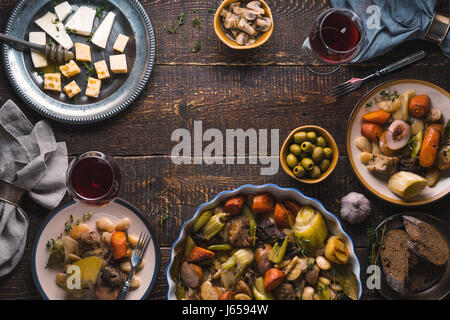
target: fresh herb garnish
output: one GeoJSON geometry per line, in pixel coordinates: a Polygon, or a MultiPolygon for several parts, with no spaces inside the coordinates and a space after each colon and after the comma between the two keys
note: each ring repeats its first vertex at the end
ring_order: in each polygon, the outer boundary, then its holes
{"type": "Polygon", "coordinates": [[[175,27],[169,27],[168,29],[167,27],[167,32],[170,34],[175,34],[177,30],[177,28],[175,27]]]}
{"type": "Polygon", "coordinates": [[[90,42],[92,41],[92,38],[94,34],[92,31],[89,36],[87,41],[90,42]]]}
{"type": "Polygon", "coordinates": [[[199,42],[198,40],[194,42],[193,47],[191,51],[194,53],[199,51],[201,49],[201,45],[200,40],[199,42]]]}
{"type": "Polygon", "coordinates": [[[203,28],[203,26],[201,24],[201,19],[199,15],[199,11],[197,10],[193,10],[193,13],[197,14],[195,15],[197,16],[193,19],[192,23],[194,27],[203,28]]]}
{"type": "Polygon", "coordinates": [[[169,216],[165,215],[163,217],[162,215],[160,222],[160,226],[162,227],[166,221],[167,221],[168,217],[169,216]]]}
{"type": "Polygon", "coordinates": [[[96,16],[101,19],[103,18],[103,12],[105,8],[105,6],[103,5],[101,6],[100,7],[96,9],[96,16]]]}
{"type": "Polygon", "coordinates": [[[66,26],[65,30],[68,35],[69,35],[74,32],[73,31],[73,30],[67,27],[66,26]]]}
{"type": "Polygon", "coordinates": [[[368,102],[370,103],[366,103],[365,106],[367,108],[373,107],[372,106],[373,102],[368,102]]]}
{"type": "Polygon", "coordinates": [[[384,247],[383,248],[383,243],[384,235],[386,231],[387,223],[391,221],[393,217],[387,218],[383,225],[381,229],[381,235],[379,230],[373,228],[369,228],[368,227],[367,232],[369,239],[369,265],[376,265],[377,263],[380,252],[384,247]]]}
{"type": "Polygon", "coordinates": [[[58,240],[62,238],[65,235],[69,234],[73,227],[75,221],[75,225],[79,225],[82,222],[84,222],[88,220],[95,213],[86,213],[88,214],[83,214],[82,218],[75,220],[72,214],[67,220],[64,225],[64,231],[58,235],[56,239],[51,239],[47,241],[46,246],[49,250],[52,247],[56,240],[58,240]]]}
{"type": "Polygon", "coordinates": [[[185,15],[184,12],[181,12],[178,16],[178,25],[180,26],[184,24],[185,15]]]}

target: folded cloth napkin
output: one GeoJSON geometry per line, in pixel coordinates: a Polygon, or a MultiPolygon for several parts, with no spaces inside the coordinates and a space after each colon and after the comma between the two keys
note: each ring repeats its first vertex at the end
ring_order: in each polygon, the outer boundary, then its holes
{"type": "MultiPolygon", "coordinates": [[[[433,16],[438,0],[423,0],[419,1],[415,0],[330,0],[332,7],[350,9],[360,16],[365,24],[376,12],[368,7],[374,5],[378,6],[381,15],[380,22],[380,28],[374,28],[370,29],[366,27],[366,43],[362,51],[352,62],[364,61],[384,54],[404,41],[418,39],[423,39],[432,20],[433,16]]],[[[441,44],[441,49],[446,57],[450,59],[450,32],[441,44]]]]}
{"type": "MultiPolygon", "coordinates": [[[[28,120],[15,103],[9,100],[0,108],[0,176],[1,184],[5,182],[28,193],[29,197],[42,206],[49,209],[54,209],[64,197],[66,191],[65,180],[68,164],[67,149],[65,143],[57,143],[51,128],[46,121],[42,121],[33,126],[28,120]]],[[[5,275],[12,271],[22,257],[26,240],[28,221],[27,215],[20,207],[4,200],[0,193],[0,277],[5,275]]]]}

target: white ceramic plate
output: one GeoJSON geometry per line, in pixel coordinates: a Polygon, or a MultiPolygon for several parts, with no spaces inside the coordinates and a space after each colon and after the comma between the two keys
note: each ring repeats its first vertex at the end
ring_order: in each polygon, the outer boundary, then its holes
{"type": "Polygon", "coordinates": [[[362,285],[360,277],[360,265],[357,257],[355,253],[353,244],[351,239],[343,229],[341,224],[337,217],[325,209],[323,205],[315,199],[306,196],[298,190],[291,188],[282,188],[273,184],[260,185],[262,186],[250,185],[244,185],[234,190],[221,192],[213,199],[209,202],[205,203],[198,207],[192,218],[185,222],[178,238],[173,244],[171,252],[171,260],[167,270],[167,279],[169,287],[167,297],[170,300],[177,300],[176,293],[176,283],[175,279],[176,267],[176,258],[184,249],[184,243],[191,227],[203,212],[214,208],[233,196],[240,195],[253,194],[267,192],[273,195],[279,201],[288,199],[304,205],[309,205],[320,211],[326,223],[330,235],[336,235],[341,237],[349,250],[350,258],[348,263],[356,277],[358,284],[358,299],[360,299],[362,294],[362,285]]]}
{"type": "Polygon", "coordinates": [[[354,140],[361,135],[361,116],[366,113],[376,110],[376,106],[367,108],[366,103],[370,101],[383,90],[395,90],[400,93],[402,93],[407,90],[415,90],[417,94],[426,94],[430,96],[432,105],[438,107],[441,111],[446,124],[450,116],[450,94],[443,89],[431,83],[423,81],[410,79],[405,79],[385,83],[375,88],[365,95],[357,105],[354,110],[350,118],[347,133],[347,147],[348,157],[355,174],[365,187],[380,198],[389,202],[405,206],[414,206],[426,204],[437,200],[447,195],[450,191],[450,182],[449,169],[443,174],[436,185],[431,188],[427,186],[418,196],[407,200],[401,198],[394,194],[388,187],[389,175],[378,175],[370,173],[365,166],[359,159],[361,151],[354,145],[354,140]]]}
{"type": "MultiPolygon", "coordinates": [[[[65,223],[71,215],[76,219],[80,218],[85,214],[89,212],[95,213],[86,223],[90,225],[92,230],[95,230],[95,221],[99,218],[106,217],[115,223],[124,217],[128,217],[131,221],[130,227],[127,233],[139,236],[141,232],[149,232],[152,238],[145,253],[144,258],[146,262],[144,268],[137,273],[142,280],[140,287],[135,290],[130,290],[127,296],[127,300],[134,300],[145,299],[149,294],[156,279],[159,267],[159,249],[152,231],[140,212],[130,204],[120,199],[116,199],[113,203],[101,208],[87,208],[73,201],[70,202],[57,209],[47,216],[35,240],[32,255],[32,267],[33,277],[38,290],[44,299],[51,300],[55,300],[72,299],[69,295],[56,285],[55,278],[56,274],[62,272],[62,268],[46,268],[49,253],[46,244],[49,239],[56,239],[63,230],[65,223]]],[[[96,299],[93,290],[84,295],[84,299],[96,299]]]]}

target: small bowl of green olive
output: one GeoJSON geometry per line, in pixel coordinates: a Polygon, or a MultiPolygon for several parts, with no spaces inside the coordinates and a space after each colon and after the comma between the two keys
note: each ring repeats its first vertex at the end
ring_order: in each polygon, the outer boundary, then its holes
{"type": "Polygon", "coordinates": [[[339,155],[338,148],[335,141],[329,132],[319,126],[304,126],[297,128],[291,132],[285,141],[281,149],[280,156],[280,161],[283,169],[288,175],[301,182],[311,184],[321,182],[329,176],[336,166],[339,155]]]}

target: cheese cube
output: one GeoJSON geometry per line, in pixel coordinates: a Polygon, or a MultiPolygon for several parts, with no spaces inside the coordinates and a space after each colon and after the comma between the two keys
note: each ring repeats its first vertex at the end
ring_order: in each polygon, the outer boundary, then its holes
{"type": "Polygon", "coordinates": [[[57,5],[54,9],[56,14],[58,17],[59,21],[63,21],[71,14],[72,10],[72,6],[66,1],[62,3],[57,5]]]}
{"type": "Polygon", "coordinates": [[[98,98],[100,92],[101,84],[101,80],[100,80],[90,77],[89,76],[85,95],[94,98],[98,98]]]}
{"type": "Polygon", "coordinates": [[[94,64],[98,77],[98,79],[102,80],[105,79],[110,78],[110,74],[105,60],[101,60],[103,61],[99,61],[94,64]]]}
{"type": "Polygon", "coordinates": [[[45,90],[56,91],[61,92],[61,74],[59,73],[46,73],[48,74],[44,74],[44,88],[45,90]]]}
{"type": "Polygon", "coordinates": [[[75,81],[73,81],[64,87],[64,91],[70,99],[71,98],[72,98],[81,92],[81,90],[75,81]]]}
{"type": "MultiPolygon", "coordinates": [[[[47,59],[44,54],[43,54],[37,50],[31,49],[31,56],[33,64],[35,68],[39,68],[46,67],[48,64],[47,59]]],[[[46,36],[45,32],[30,32],[29,35],[29,41],[33,43],[41,45],[45,45],[46,43],[46,36]]]]}
{"type": "Polygon", "coordinates": [[[85,44],[79,43],[75,43],[75,45],[76,59],[79,61],[91,62],[92,60],[91,54],[91,50],[90,46],[85,44]]]}
{"type": "Polygon", "coordinates": [[[114,55],[110,56],[110,67],[112,72],[116,74],[128,73],[127,67],[127,63],[125,54],[120,54],[122,55],[114,55]]]}
{"type": "Polygon", "coordinates": [[[79,74],[81,71],[81,70],[75,62],[76,61],[71,60],[70,62],[65,65],[60,66],[59,68],[62,73],[66,78],[70,78],[74,76],[79,74]]]}
{"type": "Polygon", "coordinates": [[[130,38],[122,34],[119,34],[119,35],[114,44],[113,49],[121,53],[123,53],[127,44],[130,38]]]}

